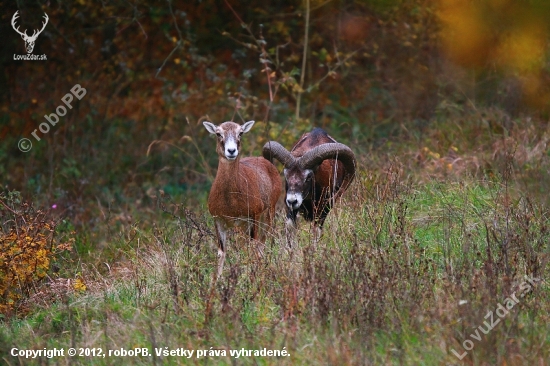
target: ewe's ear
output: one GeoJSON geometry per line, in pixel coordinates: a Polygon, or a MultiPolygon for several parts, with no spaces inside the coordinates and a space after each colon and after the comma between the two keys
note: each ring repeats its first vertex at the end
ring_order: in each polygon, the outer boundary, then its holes
{"type": "Polygon", "coordinates": [[[249,132],[253,125],[254,125],[255,121],[249,121],[245,123],[241,126],[242,128],[242,132],[245,133],[249,132]]]}
{"type": "Polygon", "coordinates": [[[203,124],[205,128],[206,128],[208,132],[212,134],[216,134],[216,128],[218,128],[214,124],[210,122],[204,121],[203,124]]]}

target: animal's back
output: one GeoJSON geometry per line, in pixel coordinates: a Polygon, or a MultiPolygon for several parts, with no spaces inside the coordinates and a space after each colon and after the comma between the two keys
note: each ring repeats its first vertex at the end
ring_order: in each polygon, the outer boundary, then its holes
{"type": "Polygon", "coordinates": [[[251,174],[257,175],[258,179],[255,181],[259,184],[259,188],[261,195],[261,199],[264,204],[269,205],[273,199],[273,197],[276,197],[275,202],[282,192],[282,182],[278,171],[274,165],[266,159],[262,157],[248,157],[241,160],[243,169],[249,170],[251,174]]]}
{"type": "Polygon", "coordinates": [[[298,142],[292,147],[291,154],[295,157],[300,157],[313,148],[322,144],[327,143],[336,143],[337,141],[330,136],[327,132],[322,129],[317,127],[310,132],[303,134],[298,142]]]}

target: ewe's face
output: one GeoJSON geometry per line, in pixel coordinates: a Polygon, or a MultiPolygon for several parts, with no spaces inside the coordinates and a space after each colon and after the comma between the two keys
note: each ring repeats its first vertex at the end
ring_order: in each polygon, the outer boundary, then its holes
{"type": "Polygon", "coordinates": [[[204,126],[211,134],[215,134],[217,137],[217,152],[220,157],[232,161],[236,160],[240,152],[241,140],[241,136],[245,133],[249,131],[254,123],[254,121],[250,121],[242,125],[232,122],[225,122],[218,126],[216,126],[209,122],[203,122],[204,126]]]}
{"type": "Polygon", "coordinates": [[[313,171],[309,169],[302,170],[298,167],[284,168],[284,174],[286,182],[286,197],[285,201],[288,207],[292,210],[297,210],[302,204],[304,199],[310,195],[313,178],[313,171]]]}
{"type": "Polygon", "coordinates": [[[239,153],[240,149],[240,140],[243,133],[241,126],[236,123],[226,122],[216,128],[216,135],[218,139],[217,150],[218,154],[223,157],[230,161],[234,161],[237,157],[239,153]]]}

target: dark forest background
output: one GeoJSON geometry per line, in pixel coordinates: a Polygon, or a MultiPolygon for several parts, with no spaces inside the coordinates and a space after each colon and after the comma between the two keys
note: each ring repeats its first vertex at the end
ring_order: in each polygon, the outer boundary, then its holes
{"type": "MultiPolygon", "coordinates": [[[[489,133],[510,129],[512,119],[527,115],[538,124],[546,125],[550,103],[548,51],[549,4],[545,1],[484,0],[475,2],[454,0],[311,1],[307,9],[306,3],[290,1],[80,1],[2,1],[0,59],[3,66],[0,76],[0,172],[2,186],[56,201],[60,206],[82,209],[96,200],[143,198],[151,187],[163,186],[175,194],[206,185],[212,178],[216,160],[200,120],[207,118],[216,123],[254,119],[259,122],[247,150],[257,153],[268,137],[279,139],[289,147],[312,126],[320,126],[365,154],[404,134],[416,139],[419,150],[426,146],[441,154],[454,145],[469,144],[478,134],[459,140],[449,135],[466,126],[464,115],[476,114],[477,122],[489,125],[489,133]],[[39,29],[44,11],[49,17],[49,23],[36,42],[34,54],[47,54],[47,61],[13,61],[14,54],[25,54],[22,40],[11,27],[11,17],[18,10],[21,29],[39,29]],[[61,103],[61,99],[76,83],[87,89],[87,95],[46,134],[38,132],[41,142],[29,136],[61,103]],[[426,132],[436,121],[445,124],[435,146],[426,139],[426,132]],[[25,137],[33,140],[32,152],[23,153],[17,149],[18,139],[25,137]],[[307,41],[305,33],[308,9],[309,17],[307,41]]],[[[477,148],[473,145],[458,148],[477,148]]]]}

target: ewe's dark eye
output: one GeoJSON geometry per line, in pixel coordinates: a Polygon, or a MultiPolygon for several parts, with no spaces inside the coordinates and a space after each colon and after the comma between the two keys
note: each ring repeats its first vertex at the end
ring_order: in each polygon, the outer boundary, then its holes
{"type": "Polygon", "coordinates": [[[216,133],[216,134],[218,138],[222,138],[222,135],[220,133],[216,133]]]}

